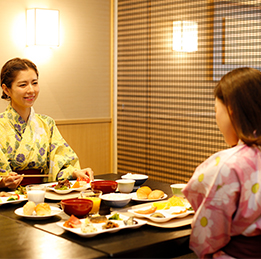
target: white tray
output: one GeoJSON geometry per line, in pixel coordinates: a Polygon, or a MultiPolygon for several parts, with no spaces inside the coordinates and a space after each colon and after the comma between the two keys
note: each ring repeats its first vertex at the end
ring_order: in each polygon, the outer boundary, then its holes
{"type": "MultiPolygon", "coordinates": [[[[126,226],[123,221],[124,220],[128,218],[129,217],[122,214],[119,215],[122,220],[111,220],[119,225],[120,226],[116,228],[106,229],[102,229],[102,225],[106,224],[104,223],[93,223],[93,225],[97,230],[97,232],[89,233],[83,233],[81,230],[81,228],[68,228],[63,226],[64,222],[65,221],[63,221],[56,223],[59,226],[65,230],[69,231],[78,235],[82,237],[88,238],[104,233],[114,233],[119,231],[123,229],[135,229],[140,227],[146,224],[147,222],[143,220],[138,219],[134,219],[138,222],[138,224],[132,225],[128,225],[126,226]]],[[[113,215],[107,215],[107,219],[108,218],[113,215]]],[[[81,220],[83,223],[85,219],[81,219],[81,220]]]]}

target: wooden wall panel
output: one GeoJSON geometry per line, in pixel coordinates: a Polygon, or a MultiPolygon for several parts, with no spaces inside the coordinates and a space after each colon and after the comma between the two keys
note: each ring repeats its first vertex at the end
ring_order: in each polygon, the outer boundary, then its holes
{"type": "Polygon", "coordinates": [[[56,121],[57,126],[61,133],[64,138],[77,154],[80,160],[81,168],[91,167],[96,175],[112,172],[111,137],[111,119],[94,119],[92,120],[72,120],[56,121]]]}
{"type": "Polygon", "coordinates": [[[227,147],[215,121],[213,88],[217,84],[213,80],[212,74],[213,68],[213,54],[214,2],[205,0],[193,1],[174,1],[170,0],[158,1],[136,0],[118,0],[118,55],[117,63],[118,67],[117,74],[118,89],[117,106],[117,127],[118,173],[145,173],[152,179],[172,183],[187,182],[197,166],[213,153],[227,147]],[[193,21],[198,23],[198,51],[186,53],[172,50],[173,36],[173,21],[193,21]]]}

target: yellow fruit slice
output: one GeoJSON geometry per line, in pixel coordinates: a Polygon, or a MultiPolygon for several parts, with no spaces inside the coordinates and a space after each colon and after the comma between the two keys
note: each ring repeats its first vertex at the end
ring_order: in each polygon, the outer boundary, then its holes
{"type": "Polygon", "coordinates": [[[155,207],[157,207],[157,210],[166,210],[171,208],[169,207],[175,206],[184,207],[186,206],[184,200],[183,202],[183,198],[178,197],[174,195],[175,196],[173,196],[166,201],[154,202],[153,205],[155,207]]]}
{"type": "Polygon", "coordinates": [[[157,207],[157,210],[161,210],[165,208],[168,202],[166,201],[164,202],[154,202],[153,205],[155,207],[157,207]]]}
{"type": "Polygon", "coordinates": [[[172,197],[168,199],[169,202],[171,206],[185,206],[184,201],[183,203],[182,198],[176,196],[172,196],[172,197]]]}

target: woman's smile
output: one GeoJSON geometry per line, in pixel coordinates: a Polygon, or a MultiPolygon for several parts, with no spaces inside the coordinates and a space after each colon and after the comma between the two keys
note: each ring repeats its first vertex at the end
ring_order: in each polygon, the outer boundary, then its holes
{"type": "Polygon", "coordinates": [[[23,98],[30,102],[34,101],[35,99],[35,95],[31,96],[28,96],[23,98]]]}

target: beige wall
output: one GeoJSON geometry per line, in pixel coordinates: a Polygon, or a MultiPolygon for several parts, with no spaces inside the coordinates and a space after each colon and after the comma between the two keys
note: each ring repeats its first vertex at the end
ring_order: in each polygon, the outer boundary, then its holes
{"type": "MultiPolygon", "coordinates": [[[[0,0],[0,66],[13,57],[30,58],[38,67],[40,74],[40,94],[34,106],[36,112],[49,115],[57,121],[62,120],[86,120],[84,129],[78,124],[67,123],[59,127],[68,143],[76,150],[80,158],[85,159],[80,163],[97,168],[99,172],[110,171],[110,162],[106,164],[106,168],[101,168],[95,164],[102,156],[102,160],[111,161],[109,144],[111,145],[111,60],[111,0],[105,0],[14,0],[10,1],[0,0]],[[60,46],[56,48],[40,47],[26,47],[26,8],[43,8],[58,9],[60,13],[60,46]],[[91,148],[82,148],[90,139],[92,139],[91,148]],[[106,127],[98,122],[101,118],[107,121],[106,127]],[[76,136],[85,141],[74,140],[76,136]],[[101,149],[106,152],[100,157],[101,149]],[[103,133],[103,138],[98,137],[103,133]],[[92,158],[95,153],[94,163],[92,158]]],[[[0,99],[0,113],[6,108],[7,102],[0,99]]]]}
{"type": "Polygon", "coordinates": [[[96,119],[94,120],[89,120],[57,121],[57,125],[60,131],[63,136],[78,155],[80,160],[81,167],[84,168],[91,167],[95,175],[113,172],[111,170],[111,151],[110,153],[111,145],[111,120],[105,119],[96,119]]]}
{"type": "MultiPolygon", "coordinates": [[[[17,57],[29,58],[37,64],[40,74],[40,94],[35,106],[36,112],[47,114],[55,119],[110,118],[110,95],[111,93],[110,82],[110,1],[108,0],[39,0],[11,0],[13,1],[0,0],[0,48],[1,52],[0,59],[0,67],[10,58],[17,57]],[[60,46],[56,48],[40,47],[26,47],[26,15],[26,9],[34,7],[56,9],[60,10],[60,46]]],[[[6,106],[6,101],[0,101],[0,111],[4,110],[6,106]]]]}

